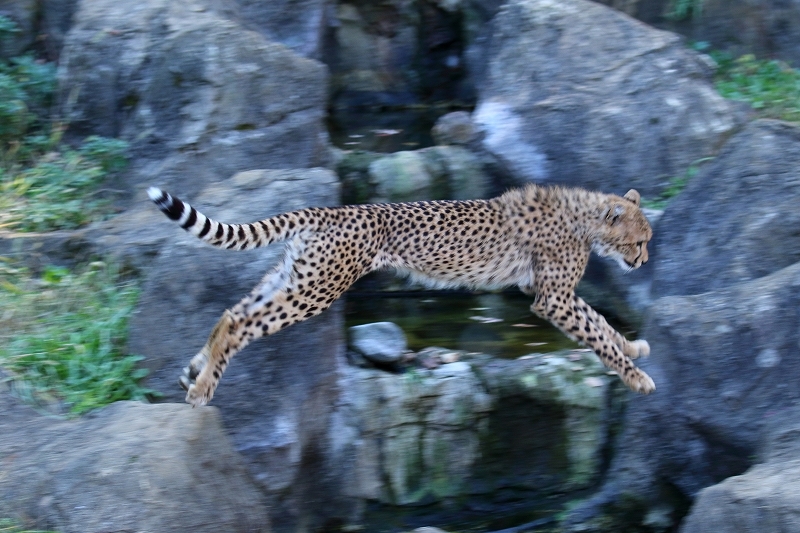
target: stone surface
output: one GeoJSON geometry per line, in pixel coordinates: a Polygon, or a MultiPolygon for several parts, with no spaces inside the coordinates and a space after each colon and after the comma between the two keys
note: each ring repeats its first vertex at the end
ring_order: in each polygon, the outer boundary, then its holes
{"type": "Polygon", "coordinates": [[[328,12],[334,9],[335,3],[331,0],[271,0],[267,2],[260,0],[235,0],[239,7],[237,17],[247,28],[259,31],[269,40],[282,43],[304,57],[319,59],[321,55],[328,12]]]}
{"type": "Polygon", "coordinates": [[[587,0],[510,0],[495,17],[487,57],[485,78],[478,86],[479,101],[472,119],[484,130],[483,147],[502,161],[517,181],[556,182],[621,193],[634,186],[646,197],[657,193],[667,185],[667,177],[682,174],[691,163],[712,153],[745,119],[739,107],[718,95],[711,85],[711,69],[699,55],[688,49],[678,36],[648,27],[614,10],[587,0]]]}
{"type": "Polygon", "coordinates": [[[252,168],[303,168],[321,165],[328,156],[326,131],[323,123],[327,94],[327,71],[321,63],[301,57],[284,46],[267,40],[259,33],[245,30],[236,20],[236,5],[222,0],[146,0],[133,6],[112,0],[97,0],[80,4],[63,50],[59,73],[59,96],[73,135],[97,134],[122,138],[131,142],[132,165],[121,187],[137,191],[157,181],[179,194],[195,194],[208,184],[252,168]]]}
{"type": "MultiPolygon", "coordinates": [[[[437,146],[414,151],[402,151],[371,159],[363,159],[368,165],[367,177],[370,183],[369,192],[371,201],[384,202],[402,202],[428,200],[485,198],[490,195],[492,184],[480,158],[463,146],[437,146]]],[[[354,179],[358,179],[364,174],[358,173],[354,179]]]]}
{"type": "Polygon", "coordinates": [[[800,261],[800,211],[797,207],[800,203],[800,128],[780,121],[758,120],[730,140],[714,161],[710,162],[667,207],[654,238],[654,268],[653,296],[695,294],[762,277],[800,261]]]}
{"type": "MultiPolygon", "coordinates": [[[[244,456],[248,469],[269,498],[273,527],[280,529],[320,526],[333,516],[349,521],[352,508],[340,498],[341,492],[336,488],[342,466],[328,461],[327,438],[332,410],[337,398],[336,370],[338,358],[343,358],[345,342],[341,303],[325,313],[249,346],[231,362],[211,404],[219,408],[235,449],[244,456]]],[[[136,312],[130,321],[129,351],[146,357],[142,364],[151,371],[146,385],[163,393],[165,401],[183,402],[185,393],[177,386],[177,378],[189,359],[200,349],[222,312],[249,292],[274,263],[283,245],[239,253],[212,248],[186,233],[162,215],[148,227],[128,228],[118,227],[122,234],[105,236],[110,241],[134,237],[134,246],[142,251],[149,248],[145,237],[152,231],[155,239],[162,239],[166,227],[170,238],[151,259],[136,312]],[[165,324],[169,324],[169,334],[155,334],[164,331],[165,324]]],[[[339,187],[334,173],[323,169],[299,170],[258,170],[245,172],[206,188],[200,195],[183,198],[210,216],[227,222],[250,222],[281,212],[312,206],[336,205],[339,187]]],[[[155,212],[154,206],[142,207],[155,212]]]]}
{"type": "Polygon", "coordinates": [[[797,357],[800,341],[800,263],[796,263],[768,276],[699,295],[666,297],[655,300],[641,335],[650,342],[651,356],[639,364],[655,381],[658,390],[653,395],[637,398],[628,405],[623,433],[606,483],[594,498],[573,513],[573,521],[579,522],[595,512],[594,506],[624,499],[636,502],[646,511],[670,491],[687,501],[704,488],[743,472],[752,466],[769,423],[787,421],[786,412],[800,403],[800,392],[793,385],[800,376],[800,361],[797,357]]]}
{"type": "Polygon", "coordinates": [[[746,531],[765,533],[775,533],[800,530],[800,514],[797,504],[800,499],[800,485],[797,480],[800,475],[800,451],[798,447],[800,432],[800,413],[795,409],[783,414],[783,422],[766,440],[761,456],[762,461],[743,474],[729,478],[719,484],[703,489],[699,494],[690,513],[681,527],[681,533],[732,533],[746,531]]]}
{"type": "MultiPolygon", "coordinates": [[[[513,361],[460,354],[460,360],[429,370],[418,368],[399,374],[353,367],[343,367],[341,381],[342,397],[337,409],[331,437],[334,454],[351,467],[344,490],[354,497],[402,506],[448,501],[450,506],[478,506],[486,512],[494,512],[507,503],[502,496],[512,493],[523,499],[585,488],[598,477],[602,449],[608,434],[609,377],[594,355],[583,351],[533,356],[513,361]]],[[[451,350],[432,348],[424,350],[429,355],[441,352],[441,361],[451,350]]]]}
{"type": "Polygon", "coordinates": [[[4,517],[14,517],[31,528],[53,530],[65,533],[97,533],[109,531],[226,531],[248,533],[270,531],[266,502],[222,427],[218,408],[192,410],[190,406],[172,404],[148,405],[135,402],[119,402],[78,420],[60,421],[40,416],[5,393],[0,393],[4,413],[0,420],[0,508],[4,517]]]}
{"type": "Polygon", "coordinates": [[[0,57],[8,58],[20,55],[27,49],[32,46],[36,39],[37,19],[37,0],[0,0],[0,14],[6,17],[15,23],[19,31],[11,34],[4,34],[4,39],[0,40],[0,57]]]}
{"type": "Polygon", "coordinates": [[[445,114],[437,120],[432,130],[432,135],[437,145],[467,145],[471,143],[476,139],[477,135],[475,124],[472,121],[470,113],[463,111],[458,111],[445,114]]]}
{"type": "Polygon", "coordinates": [[[349,327],[350,341],[350,346],[368,359],[380,363],[391,363],[399,360],[407,348],[406,336],[401,328],[392,322],[378,322],[349,327]]]}

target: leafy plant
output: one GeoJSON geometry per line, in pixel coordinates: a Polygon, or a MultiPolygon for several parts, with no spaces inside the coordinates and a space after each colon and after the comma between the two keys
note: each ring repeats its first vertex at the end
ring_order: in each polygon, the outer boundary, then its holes
{"type": "Polygon", "coordinates": [[[715,82],[717,90],[727,98],[748,102],[763,117],[780,119],[790,121],[800,121],[800,72],[782,61],[774,60],[758,60],[751,53],[734,59],[729,55],[719,52],[712,52],[711,55],[719,66],[715,82]]]}
{"type": "Polygon", "coordinates": [[[702,14],[703,4],[704,0],[672,0],[668,11],[666,17],[671,20],[677,21],[686,20],[691,18],[698,19],[702,14]]]}
{"type": "Polygon", "coordinates": [[[0,519],[0,533],[55,533],[51,532],[36,530],[30,530],[26,529],[19,525],[17,521],[7,518],[3,519],[0,519]]]}
{"type": "Polygon", "coordinates": [[[142,358],[125,354],[128,319],[138,298],[138,290],[133,281],[127,280],[113,267],[101,262],[95,262],[75,273],[60,267],[49,267],[38,277],[33,277],[23,268],[16,268],[7,260],[0,260],[0,332],[0,367],[18,393],[36,402],[57,400],[65,403],[72,414],[79,414],[122,399],[144,399],[154,392],[139,385],[146,372],[135,365],[142,358]]]}
{"type": "Polygon", "coordinates": [[[669,201],[685,189],[691,179],[695,177],[704,163],[714,159],[710,157],[697,160],[690,165],[682,175],[675,176],[669,179],[668,185],[656,199],[642,199],[642,206],[651,209],[664,209],[669,201]]]}
{"type": "MultiPolygon", "coordinates": [[[[110,203],[96,188],[111,174],[121,171],[127,163],[127,145],[124,141],[93,136],[86,138],[79,147],[73,148],[61,142],[65,126],[49,116],[57,84],[55,65],[37,60],[31,56],[23,56],[0,62],[0,229],[13,229],[19,231],[45,231],[76,228],[104,216],[110,203]]],[[[15,27],[10,19],[0,16],[0,38],[15,27]]]]}

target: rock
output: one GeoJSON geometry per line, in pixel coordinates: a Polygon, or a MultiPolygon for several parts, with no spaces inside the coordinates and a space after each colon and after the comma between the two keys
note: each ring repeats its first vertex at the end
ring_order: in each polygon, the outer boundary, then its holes
{"type": "MultiPolygon", "coordinates": [[[[573,521],[581,521],[594,504],[625,499],[634,502],[645,511],[654,507],[663,493],[673,493],[672,501],[688,501],[701,490],[731,476],[739,475],[752,466],[769,419],[778,424],[786,420],[786,411],[800,401],[800,391],[791,385],[800,377],[800,362],[795,355],[800,345],[800,330],[797,326],[797,311],[800,307],[800,261],[768,276],[699,295],[660,297],[651,308],[641,336],[650,342],[651,356],[639,364],[657,383],[657,392],[651,396],[639,397],[628,405],[623,433],[606,483],[594,499],[573,513],[573,521]]],[[[692,269],[684,269],[689,277],[692,269]]]]}
{"type": "Polygon", "coordinates": [[[785,412],[782,417],[786,425],[769,436],[762,454],[763,462],[754,466],[742,475],[730,477],[723,482],[700,491],[690,513],[682,525],[680,533],[733,533],[741,531],[757,531],[763,533],[775,533],[800,530],[800,518],[797,514],[797,502],[800,497],[800,486],[797,481],[800,471],[800,450],[797,445],[800,428],[798,413],[796,409],[787,417],[785,412]]]}
{"type": "Polygon", "coordinates": [[[134,8],[113,0],[101,0],[81,3],[63,49],[59,73],[59,94],[73,135],[96,134],[122,138],[131,142],[132,167],[126,174],[126,188],[137,191],[158,181],[176,193],[194,195],[209,184],[251,168],[309,168],[324,163],[328,156],[324,122],[327,94],[327,73],[323,64],[299,56],[282,45],[267,41],[259,33],[245,30],[235,19],[235,5],[221,0],[144,0],[134,8]]]}
{"type": "Polygon", "coordinates": [[[330,0],[273,0],[269,2],[258,0],[235,0],[239,7],[237,17],[246,27],[260,31],[268,40],[282,43],[304,57],[320,59],[326,21],[326,11],[332,7],[330,0]]]}
{"type": "Polygon", "coordinates": [[[522,500],[586,488],[598,476],[602,449],[607,439],[608,426],[609,378],[595,356],[585,351],[532,356],[514,361],[475,356],[463,361],[441,364],[453,351],[441,348],[427,348],[419,356],[438,360],[440,365],[431,370],[417,368],[402,374],[352,367],[343,368],[340,384],[342,393],[332,429],[332,449],[350,469],[344,491],[351,496],[403,507],[446,501],[451,508],[480,508],[486,513],[504,512],[503,494],[514,494],[522,500]]]}
{"type": "Polygon", "coordinates": [[[458,111],[445,114],[437,120],[432,131],[432,135],[437,145],[468,145],[476,139],[476,129],[469,113],[464,111],[458,111]]]}
{"type": "MultiPolygon", "coordinates": [[[[269,498],[272,524],[277,528],[295,528],[300,522],[312,529],[336,516],[347,523],[355,511],[338,488],[342,466],[329,460],[327,438],[332,413],[338,393],[336,372],[345,347],[341,302],[323,314],[252,344],[232,361],[212,402],[219,409],[236,450],[243,454],[248,470],[269,498]]],[[[145,227],[133,227],[106,238],[125,242],[131,236],[153,232],[160,240],[166,227],[170,238],[150,261],[137,310],[130,320],[129,351],[146,357],[143,363],[150,371],[146,385],[164,394],[164,401],[183,402],[185,393],[177,386],[177,378],[189,359],[200,349],[221,313],[250,291],[274,263],[281,250],[281,245],[240,253],[212,248],[186,233],[161,215],[161,220],[145,227]]],[[[254,221],[273,214],[309,206],[329,206],[337,203],[338,185],[335,174],[325,169],[248,171],[207,187],[201,194],[183,198],[207,214],[229,223],[254,221]]],[[[134,239],[133,247],[145,251],[149,244],[140,247],[134,239]]],[[[153,205],[141,208],[157,213],[153,205]]]]}
{"type": "Polygon", "coordinates": [[[340,2],[331,7],[329,45],[324,48],[323,60],[331,69],[332,95],[332,108],[370,106],[405,106],[423,101],[451,101],[462,95],[469,96],[473,93],[465,83],[461,54],[461,12],[456,5],[441,6],[431,2],[411,2],[400,0],[388,0],[379,4],[350,1],[340,2]]]}
{"type": "Polygon", "coordinates": [[[5,414],[0,419],[0,453],[4,458],[0,471],[0,510],[4,516],[15,516],[32,527],[69,533],[111,531],[194,531],[269,532],[270,528],[264,499],[222,427],[218,408],[192,410],[190,406],[170,404],[148,405],[135,402],[118,402],[82,419],[70,421],[59,421],[38,415],[6,394],[1,394],[5,414]]]}
{"type": "Polygon", "coordinates": [[[646,26],[614,10],[587,0],[510,0],[493,19],[493,30],[487,52],[486,79],[478,85],[479,101],[472,118],[484,132],[483,147],[502,161],[517,181],[555,182],[621,193],[634,186],[645,197],[659,193],[667,184],[666,177],[682,174],[692,162],[714,153],[720,144],[743,123],[745,117],[739,106],[722,98],[711,86],[711,69],[698,54],[688,49],[678,36],[646,26]]]}
{"type": "Polygon", "coordinates": [[[407,348],[407,343],[405,335],[402,329],[392,322],[378,322],[350,327],[350,346],[368,359],[378,363],[392,363],[400,360],[407,348]]]}
{"type": "Polygon", "coordinates": [[[415,151],[401,151],[371,160],[368,169],[368,178],[374,191],[371,201],[381,202],[385,201],[398,202],[451,199],[472,199],[488,197],[491,191],[491,181],[483,168],[482,161],[471,151],[461,146],[437,146],[415,151]]]}
{"type": "Polygon", "coordinates": [[[426,167],[425,160],[419,151],[401,151],[386,156],[376,160],[369,165],[369,178],[376,183],[377,201],[405,202],[427,199],[444,199],[446,192],[434,190],[433,178],[426,167]]]}
{"type": "Polygon", "coordinates": [[[800,203],[800,127],[779,121],[756,120],[728,142],[715,160],[707,165],[691,180],[686,189],[668,204],[655,236],[653,261],[654,265],[653,296],[696,294],[765,276],[800,261],[800,210],[796,208],[800,203]]]}

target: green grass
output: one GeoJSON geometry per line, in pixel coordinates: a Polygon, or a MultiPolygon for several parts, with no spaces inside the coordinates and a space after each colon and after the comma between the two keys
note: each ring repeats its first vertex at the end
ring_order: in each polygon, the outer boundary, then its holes
{"type": "Polygon", "coordinates": [[[134,282],[126,279],[113,267],[101,262],[93,263],[75,273],[63,268],[49,267],[38,277],[31,276],[25,269],[16,267],[8,260],[0,259],[0,368],[19,396],[38,404],[63,403],[71,414],[77,415],[119,400],[144,399],[152,392],[139,384],[146,372],[135,365],[141,358],[125,354],[128,319],[140,294],[134,282]]]}
{"type": "Polygon", "coordinates": [[[17,521],[10,519],[0,519],[0,533],[56,533],[52,532],[37,530],[30,530],[26,529],[19,525],[17,521]]]}
{"type": "Polygon", "coordinates": [[[687,186],[689,182],[699,171],[703,164],[713,159],[712,157],[707,157],[696,161],[691,164],[682,175],[676,176],[669,179],[669,184],[661,193],[658,197],[649,199],[642,198],[641,205],[646,208],[663,210],[672,198],[678,195],[687,186]]]}
{"type": "MultiPolygon", "coordinates": [[[[125,155],[128,145],[124,141],[99,137],[89,137],[75,148],[61,141],[67,127],[51,114],[55,100],[57,84],[55,64],[41,61],[29,55],[0,61],[0,229],[34,232],[76,228],[107,216],[111,206],[108,191],[98,188],[110,175],[123,169],[127,162],[125,155]]],[[[0,16],[0,39],[17,30],[14,24],[6,17],[0,16]]]]}
{"type": "Polygon", "coordinates": [[[753,55],[745,55],[735,59],[723,53],[711,52],[710,54],[719,66],[715,78],[715,84],[718,91],[722,96],[735,100],[747,102],[754,108],[760,117],[779,119],[794,122],[800,121],[800,71],[781,61],[756,59],[753,55]]]}

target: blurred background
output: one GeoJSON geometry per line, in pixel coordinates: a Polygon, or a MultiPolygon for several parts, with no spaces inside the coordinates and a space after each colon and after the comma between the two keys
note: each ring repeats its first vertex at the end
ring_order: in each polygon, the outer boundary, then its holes
{"type": "Polygon", "coordinates": [[[0,531],[112,532],[572,532],[800,532],[800,389],[800,72],[800,3],[773,0],[139,0],[0,0],[0,531]],[[651,397],[634,396],[587,351],[529,313],[530,300],[515,290],[492,293],[424,290],[387,272],[366,276],[326,313],[249,346],[230,366],[210,407],[190,409],[176,379],[222,312],[250,290],[281,253],[281,246],[235,253],[209,248],[167,221],[145,196],[147,186],[161,186],[221,222],[247,222],[303,207],[373,202],[485,198],[530,182],[578,186],[619,194],[638,188],[655,234],[647,266],[630,273],[594,257],[577,292],[627,336],[649,340],[652,355],[641,363],[659,387],[651,397]]]}

